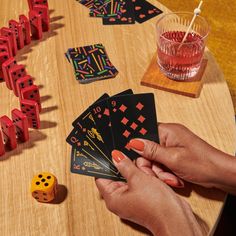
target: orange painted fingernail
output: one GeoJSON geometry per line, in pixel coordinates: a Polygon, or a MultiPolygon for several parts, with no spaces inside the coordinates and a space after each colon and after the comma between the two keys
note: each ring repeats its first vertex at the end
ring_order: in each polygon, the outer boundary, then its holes
{"type": "Polygon", "coordinates": [[[176,182],[176,181],[169,179],[164,180],[165,183],[173,187],[182,188],[184,187],[183,183],[182,183],[179,181],[176,182]]]}
{"type": "Polygon", "coordinates": [[[140,140],[136,139],[132,139],[131,141],[130,139],[129,146],[129,147],[137,150],[138,151],[143,151],[144,149],[144,142],[140,140]]]}
{"type": "Polygon", "coordinates": [[[123,153],[117,150],[113,150],[111,154],[112,154],[112,158],[118,163],[124,159],[125,159],[125,156],[122,154],[123,153]]]}
{"type": "Polygon", "coordinates": [[[177,186],[176,181],[174,181],[170,179],[165,179],[164,182],[169,185],[172,186],[177,186]]]}

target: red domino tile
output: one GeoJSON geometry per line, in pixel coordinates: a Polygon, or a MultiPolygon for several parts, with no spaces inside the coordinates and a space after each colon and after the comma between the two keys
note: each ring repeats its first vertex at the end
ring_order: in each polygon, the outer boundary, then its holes
{"type": "Polygon", "coordinates": [[[13,56],[12,52],[11,43],[9,38],[5,36],[1,36],[0,34],[0,45],[4,45],[7,46],[9,55],[11,58],[13,56]]]}
{"type": "Polygon", "coordinates": [[[4,52],[9,54],[9,50],[7,46],[5,45],[1,45],[0,43],[0,53],[4,53],[4,52]]]}
{"type": "Polygon", "coordinates": [[[22,113],[26,115],[28,120],[29,127],[32,128],[36,129],[40,128],[40,121],[39,112],[38,103],[32,100],[22,99],[24,100],[20,100],[20,105],[22,113]]]}
{"type": "Polygon", "coordinates": [[[17,143],[16,136],[15,127],[12,121],[9,117],[5,116],[2,116],[0,119],[1,125],[4,141],[6,146],[11,150],[15,149],[17,147],[17,143]]]}
{"type": "Polygon", "coordinates": [[[5,81],[2,69],[2,64],[8,60],[9,58],[9,54],[5,52],[4,53],[0,53],[0,82],[4,82],[5,81]]]}
{"type": "Polygon", "coordinates": [[[33,2],[34,7],[36,5],[43,5],[48,7],[48,0],[32,0],[33,2]]]}
{"type": "Polygon", "coordinates": [[[9,23],[9,28],[14,32],[16,37],[17,47],[18,49],[22,49],[24,46],[24,40],[23,29],[22,25],[18,22],[14,20],[10,20],[9,23]]]}
{"type": "Polygon", "coordinates": [[[0,131],[0,156],[4,155],[5,153],[5,148],[3,140],[3,138],[1,130],[0,131]]]}
{"type": "Polygon", "coordinates": [[[16,65],[10,69],[9,70],[9,78],[12,90],[13,90],[14,94],[18,97],[18,93],[16,85],[17,80],[25,76],[26,74],[26,70],[24,65],[16,65]]]}
{"type": "Polygon", "coordinates": [[[33,85],[33,78],[29,75],[27,75],[23,77],[18,79],[16,82],[16,88],[18,96],[21,96],[21,91],[22,89],[33,85]]]}
{"type": "Polygon", "coordinates": [[[33,0],[28,0],[28,5],[29,9],[32,9],[33,7],[33,0]]]}
{"type": "Polygon", "coordinates": [[[10,43],[12,51],[13,56],[15,56],[17,53],[17,43],[15,33],[13,32],[14,31],[6,27],[2,27],[0,30],[1,35],[9,38],[10,39],[10,43]]]}
{"type": "Polygon", "coordinates": [[[38,103],[39,111],[40,113],[41,111],[41,107],[40,96],[38,86],[34,85],[21,89],[21,91],[20,98],[23,99],[32,100],[37,102],[38,103]]]}
{"type": "Polygon", "coordinates": [[[23,36],[24,40],[24,44],[27,45],[31,43],[31,31],[29,19],[24,15],[20,15],[19,18],[20,23],[22,26],[23,36]]]}
{"type": "Polygon", "coordinates": [[[28,0],[28,5],[30,10],[34,9],[33,8],[33,6],[39,5],[43,5],[47,7],[48,7],[48,1],[46,0],[28,0]]]}
{"type": "Polygon", "coordinates": [[[47,6],[43,5],[35,5],[34,4],[33,9],[37,14],[41,15],[42,23],[42,28],[43,32],[49,31],[50,25],[49,11],[47,6]]]}
{"type": "Polygon", "coordinates": [[[29,140],[29,130],[28,119],[26,115],[21,112],[21,111],[17,109],[13,109],[12,112],[12,119],[16,129],[16,134],[19,140],[23,142],[25,142],[29,140]]]}
{"type": "Polygon", "coordinates": [[[41,15],[40,15],[36,12],[32,10],[30,10],[29,13],[29,18],[31,30],[32,38],[35,39],[42,39],[42,20],[41,15]]]}
{"type": "Polygon", "coordinates": [[[10,58],[2,64],[2,70],[4,79],[6,83],[7,88],[12,90],[9,76],[9,70],[14,67],[17,63],[14,57],[12,57],[10,58]]]}

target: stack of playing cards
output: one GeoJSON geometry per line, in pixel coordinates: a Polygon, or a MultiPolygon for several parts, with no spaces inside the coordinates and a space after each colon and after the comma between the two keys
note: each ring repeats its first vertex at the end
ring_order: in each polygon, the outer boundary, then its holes
{"type": "Polygon", "coordinates": [[[162,13],[162,11],[151,4],[145,0],[76,0],[80,3],[90,9],[90,16],[95,17],[103,17],[103,25],[129,24],[134,24],[136,20],[138,23],[142,23],[162,13]]]}
{"type": "Polygon", "coordinates": [[[94,44],[96,45],[92,45],[75,48],[70,48],[65,54],[68,60],[71,64],[73,64],[74,69],[76,78],[80,83],[88,83],[94,81],[103,79],[114,78],[118,73],[117,69],[114,66],[109,59],[104,46],[101,44],[94,44]]]}
{"type": "Polygon", "coordinates": [[[139,156],[134,151],[129,148],[129,141],[134,138],[142,138],[154,141],[159,142],[158,136],[155,106],[154,95],[150,93],[144,94],[133,94],[132,90],[130,89],[111,97],[107,94],[103,95],[88,108],[72,123],[73,129],[66,140],[72,147],[71,158],[71,172],[84,175],[93,176],[99,178],[107,178],[115,180],[124,180],[112,162],[111,151],[116,149],[121,151],[133,160],[139,156]]]}

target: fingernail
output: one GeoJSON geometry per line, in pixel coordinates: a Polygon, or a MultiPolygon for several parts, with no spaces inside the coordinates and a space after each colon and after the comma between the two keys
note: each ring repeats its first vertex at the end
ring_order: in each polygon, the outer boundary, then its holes
{"type": "Polygon", "coordinates": [[[132,139],[131,141],[130,139],[129,146],[129,147],[137,150],[138,151],[143,151],[144,149],[144,142],[138,139],[132,139]]]}
{"type": "Polygon", "coordinates": [[[171,179],[167,179],[163,181],[165,182],[165,183],[169,185],[174,187],[183,188],[184,186],[184,184],[178,180],[177,182],[171,179]]]}
{"type": "Polygon", "coordinates": [[[112,158],[118,163],[124,159],[125,159],[125,156],[122,154],[123,153],[117,150],[113,150],[111,154],[112,154],[112,158]]]}

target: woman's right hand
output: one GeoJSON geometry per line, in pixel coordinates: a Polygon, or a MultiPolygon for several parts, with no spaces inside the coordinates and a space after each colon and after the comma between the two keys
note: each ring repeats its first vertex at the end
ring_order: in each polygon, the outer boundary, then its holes
{"type": "MultiPolygon", "coordinates": [[[[158,128],[160,140],[160,144],[144,139],[132,139],[129,143],[129,147],[138,153],[142,157],[136,161],[138,167],[147,171],[149,168],[156,173],[159,178],[158,173],[163,174],[159,166],[155,172],[155,163],[162,164],[172,171],[175,175],[184,180],[201,185],[205,187],[217,187],[230,192],[236,194],[236,161],[233,157],[218,150],[204,141],[182,125],[176,124],[167,124],[161,123],[158,128]]],[[[162,180],[166,182],[162,175],[162,180]]]]}

